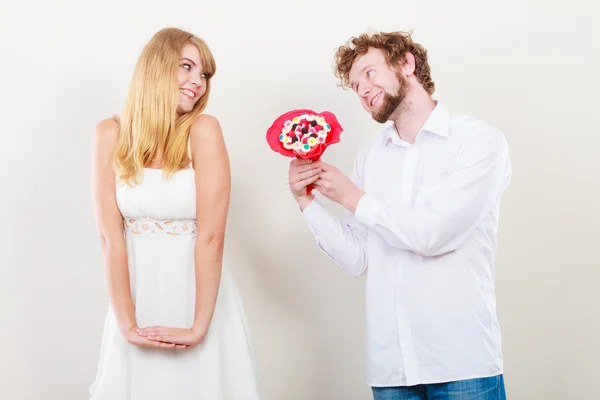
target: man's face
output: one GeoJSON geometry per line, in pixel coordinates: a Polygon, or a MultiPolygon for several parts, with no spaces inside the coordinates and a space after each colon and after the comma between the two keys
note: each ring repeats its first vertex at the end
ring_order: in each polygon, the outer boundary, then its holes
{"type": "Polygon", "coordinates": [[[363,108],[372,115],[373,119],[380,123],[384,123],[390,120],[393,114],[398,108],[406,96],[409,85],[405,77],[397,70],[389,66],[386,62],[385,56],[382,50],[374,48],[370,48],[367,53],[357,58],[352,65],[349,75],[349,79],[353,90],[359,95],[363,108]]]}

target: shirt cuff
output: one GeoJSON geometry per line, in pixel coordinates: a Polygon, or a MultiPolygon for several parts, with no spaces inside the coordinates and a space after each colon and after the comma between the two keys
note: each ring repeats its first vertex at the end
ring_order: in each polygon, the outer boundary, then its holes
{"type": "Polygon", "coordinates": [[[358,221],[364,225],[369,228],[373,227],[376,224],[379,214],[385,209],[386,205],[380,200],[366,193],[359,201],[356,207],[355,213],[355,217],[358,221]]]}
{"type": "Polygon", "coordinates": [[[301,212],[304,218],[310,225],[315,226],[321,221],[329,216],[327,211],[316,197],[314,197],[310,204],[301,212]]]}

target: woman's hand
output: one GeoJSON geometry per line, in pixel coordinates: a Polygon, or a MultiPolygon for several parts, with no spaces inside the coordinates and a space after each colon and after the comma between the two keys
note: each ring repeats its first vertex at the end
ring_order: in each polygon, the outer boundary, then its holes
{"type": "Polygon", "coordinates": [[[158,341],[154,341],[150,340],[146,337],[138,334],[138,328],[132,328],[127,330],[126,330],[124,334],[125,338],[130,344],[141,347],[166,348],[188,348],[188,346],[174,343],[172,342],[158,341]]]}
{"type": "Polygon", "coordinates": [[[151,327],[147,327],[136,331],[138,335],[152,343],[169,343],[174,345],[179,348],[191,348],[201,343],[205,335],[200,329],[190,328],[191,329],[183,328],[175,328],[160,326],[153,326],[151,327]]]}

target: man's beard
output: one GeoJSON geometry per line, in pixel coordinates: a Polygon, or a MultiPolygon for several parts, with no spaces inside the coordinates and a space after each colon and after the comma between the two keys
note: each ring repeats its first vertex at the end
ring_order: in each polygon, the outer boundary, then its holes
{"type": "Polygon", "coordinates": [[[399,73],[396,74],[399,82],[399,87],[395,95],[391,95],[385,92],[383,93],[382,104],[379,109],[372,113],[372,118],[376,121],[380,123],[384,123],[390,120],[390,118],[394,112],[398,110],[406,96],[408,89],[408,83],[404,77],[399,73]]]}

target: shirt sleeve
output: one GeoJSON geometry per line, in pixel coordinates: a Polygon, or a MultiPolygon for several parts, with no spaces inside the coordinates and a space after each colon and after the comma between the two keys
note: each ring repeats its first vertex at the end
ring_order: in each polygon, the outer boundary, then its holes
{"type": "Polygon", "coordinates": [[[355,217],[359,222],[379,235],[391,246],[410,251],[426,256],[435,256],[456,250],[464,243],[485,217],[496,205],[510,181],[511,171],[508,147],[504,137],[500,132],[490,135],[482,131],[455,159],[449,172],[427,204],[408,206],[400,204],[388,204],[368,194],[364,195],[359,202],[355,211],[355,217]]]}
{"type": "MultiPolygon", "coordinates": [[[[341,219],[336,217],[327,211],[316,196],[309,206],[304,209],[303,216],[310,228],[320,249],[340,266],[346,272],[353,276],[357,277],[365,273],[368,267],[367,256],[367,228],[357,220],[353,213],[346,211],[341,219]]],[[[364,163],[359,153],[354,162],[353,172],[351,179],[357,187],[363,189],[363,175],[364,163]]]]}

